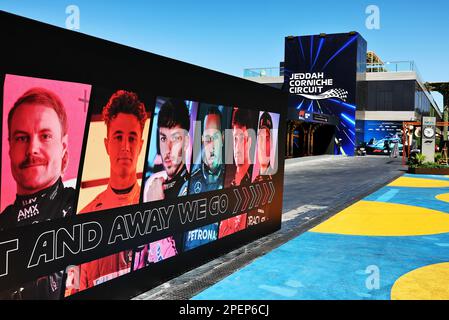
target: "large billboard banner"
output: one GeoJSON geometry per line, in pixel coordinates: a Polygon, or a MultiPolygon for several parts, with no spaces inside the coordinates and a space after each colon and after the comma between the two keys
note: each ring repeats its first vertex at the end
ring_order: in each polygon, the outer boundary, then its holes
{"type": "Polygon", "coordinates": [[[0,63],[2,156],[0,188],[0,299],[43,299],[128,298],[254,239],[279,229],[281,222],[284,154],[282,138],[285,133],[287,95],[277,90],[227,75],[1,12],[0,21],[4,41],[10,48],[0,63]],[[35,53],[29,55],[28,47],[40,47],[35,53]],[[65,56],[60,53],[59,48],[65,48],[65,56]]]}

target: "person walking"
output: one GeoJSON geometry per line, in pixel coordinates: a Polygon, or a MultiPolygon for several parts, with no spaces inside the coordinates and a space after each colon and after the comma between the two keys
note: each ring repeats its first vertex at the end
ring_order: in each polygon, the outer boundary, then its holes
{"type": "Polygon", "coordinates": [[[390,158],[398,158],[399,154],[399,140],[395,140],[394,143],[393,150],[391,154],[390,153],[390,158]]]}
{"type": "Polygon", "coordinates": [[[386,139],[384,141],[384,150],[386,150],[387,154],[390,155],[390,140],[386,139]]]}

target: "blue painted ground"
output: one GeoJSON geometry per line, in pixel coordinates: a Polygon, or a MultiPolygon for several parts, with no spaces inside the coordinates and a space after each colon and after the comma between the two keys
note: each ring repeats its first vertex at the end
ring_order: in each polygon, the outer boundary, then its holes
{"type": "Polygon", "coordinates": [[[441,201],[435,198],[437,195],[449,193],[449,188],[418,188],[396,187],[384,187],[365,198],[364,200],[373,201],[393,203],[422,207],[439,211],[449,213],[449,203],[441,201]]]}
{"type": "Polygon", "coordinates": [[[389,299],[392,286],[400,276],[419,267],[431,264],[447,261],[449,256],[449,234],[418,237],[382,237],[346,236],[308,232],[285,244],[197,295],[193,300],[216,299],[249,299],[260,300],[299,299],[303,300],[318,299],[389,299]],[[370,290],[366,284],[370,274],[366,271],[368,267],[373,265],[378,266],[380,274],[380,289],[370,290]]]}
{"type": "Polygon", "coordinates": [[[449,181],[449,177],[442,175],[423,175],[405,174],[402,176],[407,177],[416,178],[427,179],[440,180],[449,181]]]}
{"type": "MultiPolygon", "coordinates": [[[[243,299],[266,300],[291,299],[389,299],[392,286],[399,277],[415,269],[428,265],[449,261],[449,233],[425,236],[383,237],[342,235],[307,232],[283,245],[195,296],[193,300],[211,300],[243,299]],[[368,285],[371,273],[369,267],[374,265],[378,268],[380,277],[380,289],[374,289],[368,285]]],[[[363,200],[387,202],[419,206],[449,213],[449,204],[435,199],[435,195],[449,192],[449,188],[418,188],[384,187],[363,200]]],[[[425,178],[449,180],[438,176],[419,176],[425,178]]]]}

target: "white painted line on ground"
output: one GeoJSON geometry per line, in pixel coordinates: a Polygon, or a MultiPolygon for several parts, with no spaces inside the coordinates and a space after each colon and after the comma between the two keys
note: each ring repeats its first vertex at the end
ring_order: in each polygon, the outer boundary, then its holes
{"type": "Polygon", "coordinates": [[[288,221],[294,219],[300,215],[315,210],[323,210],[328,208],[328,206],[307,205],[306,205],[304,205],[294,209],[282,214],[282,222],[288,221]]]}

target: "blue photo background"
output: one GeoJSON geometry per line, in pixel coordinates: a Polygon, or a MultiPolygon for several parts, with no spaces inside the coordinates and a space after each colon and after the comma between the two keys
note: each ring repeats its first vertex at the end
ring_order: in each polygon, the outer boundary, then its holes
{"type": "Polygon", "coordinates": [[[357,143],[360,144],[364,143],[368,144],[372,144],[383,139],[393,138],[396,134],[398,138],[402,138],[402,127],[403,123],[400,121],[391,121],[369,120],[364,121],[357,121],[357,143]]]}

